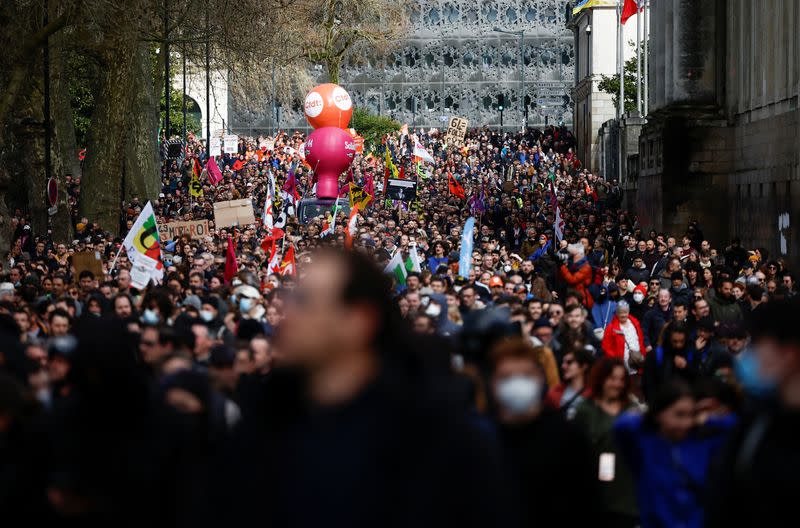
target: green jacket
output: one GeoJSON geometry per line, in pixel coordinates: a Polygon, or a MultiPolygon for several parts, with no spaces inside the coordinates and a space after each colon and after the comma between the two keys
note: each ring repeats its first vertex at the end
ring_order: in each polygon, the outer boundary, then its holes
{"type": "Polygon", "coordinates": [[[617,417],[609,415],[592,399],[586,399],[579,404],[573,421],[575,425],[583,430],[590,440],[599,471],[599,463],[600,455],[604,453],[613,453],[615,457],[615,471],[614,478],[611,482],[599,481],[600,497],[601,503],[606,511],[633,516],[638,516],[635,481],[623,458],[622,454],[617,445],[613,433],[613,425],[617,417]]]}
{"type": "Polygon", "coordinates": [[[726,299],[717,296],[715,290],[709,289],[707,293],[706,298],[710,308],[711,314],[715,321],[722,323],[740,322],[743,318],[741,310],[734,298],[726,299]]]}

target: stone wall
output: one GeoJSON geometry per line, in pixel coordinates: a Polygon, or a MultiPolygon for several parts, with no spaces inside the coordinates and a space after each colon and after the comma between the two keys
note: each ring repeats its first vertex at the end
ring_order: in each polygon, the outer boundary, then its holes
{"type": "Polygon", "coordinates": [[[639,140],[640,169],[636,197],[631,206],[638,213],[641,225],[680,234],[691,219],[699,220],[707,237],[722,245],[737,235],[747,247],[764,247],[773,255],[800,265],[800,112],[797,105],[800,94],[800,4],[784,0],[764,0],[756,3],[749,0],[662,0],[652,3],[651,26],[654,55],[650,75],[656,88],[651,90],[651,114],[639,140]]]}

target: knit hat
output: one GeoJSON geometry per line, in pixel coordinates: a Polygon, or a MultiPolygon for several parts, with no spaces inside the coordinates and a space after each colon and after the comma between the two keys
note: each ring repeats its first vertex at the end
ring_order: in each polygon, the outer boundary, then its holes
{"type": "Polygon", "coordinates": [[[634,293],[639,292],[646,296],[647,294],[647,289],[645,285],[643,284],[639,284],[633,289],[634,293]]]}

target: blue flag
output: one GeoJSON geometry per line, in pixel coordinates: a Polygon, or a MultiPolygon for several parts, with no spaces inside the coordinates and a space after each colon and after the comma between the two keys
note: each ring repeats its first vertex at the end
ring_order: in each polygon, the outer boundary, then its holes
{"type": "Polygon", "coordinates": [[[472,261],[473,241],[473,233],[475,221],[474,217],[469,217],[465,223],[461,239],[461,249],[459,261],[459,275],[464,278],[468,279],[472,261]]]}

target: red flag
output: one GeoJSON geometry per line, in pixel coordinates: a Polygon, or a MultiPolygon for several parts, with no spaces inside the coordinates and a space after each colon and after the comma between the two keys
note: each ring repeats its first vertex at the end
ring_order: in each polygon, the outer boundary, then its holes
{"type": "Polygon", "coordinates": [[[202,166],[198,158],[194,158],[193,169],[193,173],[195,177],[199,178],[200,175],[202,171],[202,166]]]}
{"type": "Polygon", "coordinates": [[[238,265],[233,244],[232,237],[229,235],[224,272],[224,279],[225,283],[230,283],[231,281],[236,275],[238,271],[238,265]]]}
{"type": "Polygon", "coordinates": [[[638,2],[635,0],[625,0],[621,16],[621,24],[624,25],[630,17],[636,15],[639,8],[638,2]]]}
{"type": "Polygon", "coordinates": [[[234,163],[232,167],[233,172],[234,171],[238,171],[241,170],[244,166],[244,164],[241,160],[237,159],[234,163]]]}
{"type": "Polygon", "coordinates": [[[294,247],[295,246],[291,245],[286,251],[284,255],[283,260],[280,265],[280,275],[285,276],[285,275],[296,276],[297,272],[296,273],[295,251],[294,247]]]}
{"type": "Polygon", "coordinates": [[[462,185],[456,180],[452,174],[448,174],[448,180],[449,190],[451,194],[458,197],[462,199],[466,199],[466,194],[464,189],[462,185]]]}
{"type": "Polygon", "coordinates": [[[284,231],[277,227],[273,227],[271,231],[266,234],[260,245],[260,246],[267,254],[271,254],[274,248],[276,241],[284,237],[284,231]]]}
{"type": "Polygon", "coordinates": [[[399,179],[405,179],[405,176],[404,167],[402,164],[399,169],[399,179]]]}
{"type": "Polygon", "coordinates": [[[215,158],[212,155],[208,160],[206,167],[209,181],[213,186],[220,182],[223,178],[222,174],[216,162],[215,158]]]}

